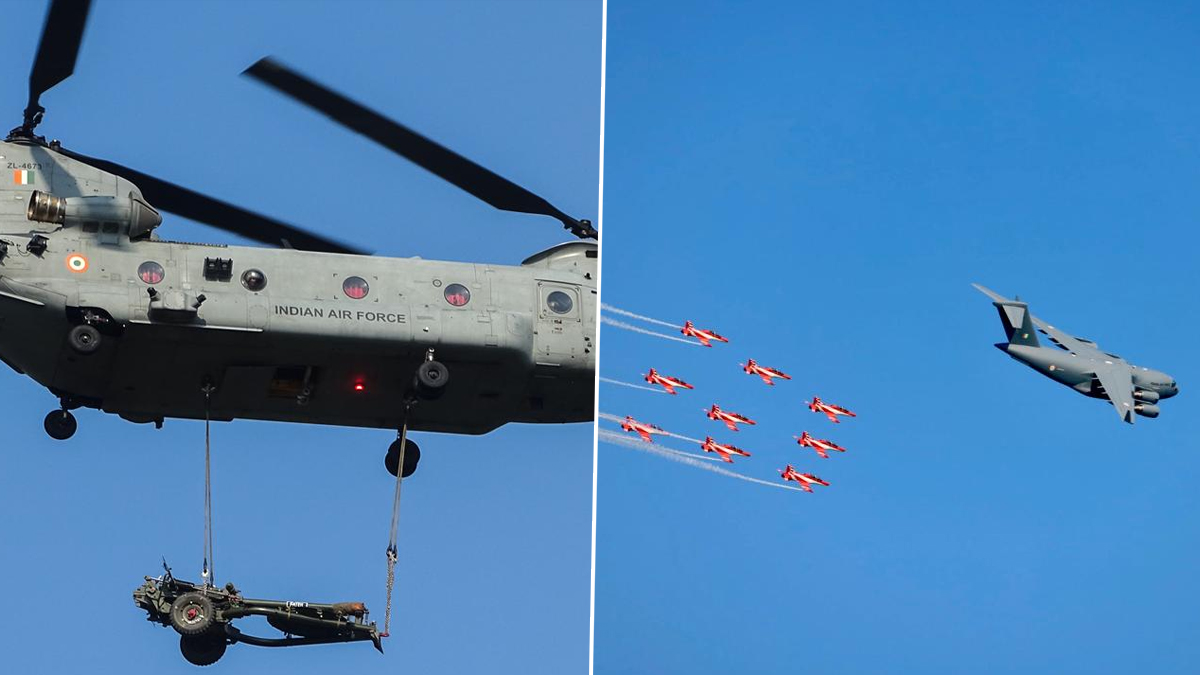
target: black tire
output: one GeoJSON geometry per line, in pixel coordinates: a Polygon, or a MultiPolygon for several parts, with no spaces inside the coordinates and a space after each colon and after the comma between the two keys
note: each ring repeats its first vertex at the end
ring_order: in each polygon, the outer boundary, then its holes
{"type": "Polygon", "coordinates": [[[414,377],[414,389],[421,398],[429,400],[439,398],[444,392],[449,379],[449,371],[445,365],[436,361],[426,361],[419,366],[414,377]]]}
{"type": "Polygon", "coordinates": [[[215,626],[215,609],[211,600],[203,594],[193,592],[180,595],[172,604],[170,614],[171,625],[179,633],[184,636],[201,636],[209,632],[215,626]]]}
{"type": "Polygon", "coordinates": [[[47,434],[52,438],[56,440],[66,440],[72,437],[75,433],[77,429],[77,422],[73,414],[65,410],[54,410],[47,414],[44,420],[44,428],[47,434]]]}
{"type": "MultiPolygon", "coordinates": [[[[415,471],[421,455],[419,446],[411,439],[407,439],[407,448],[405,452],[405,463],[403,477],[406,478],[412,475],[415,471]]],[[[400,446],[400,440],[398,439],[390,445],[385,457],[385,467],[389,474],[395,476],[399,462],[400,446]]]]}
{"type": "Polygon", "coordinates": [[[68,335],[68,342],[71,348],[78,353],[84,355],[90,355],[99,349],[101,342],[101,336],[98,330],[94,326],[83,324],[75,326],[71,329],[68,335]]]}
{"type": "Polygon", "coordinates": [[[224,637],[202,637],[182,635],[180,639],[180,651],[185,660],[196,666],[207,666],[216,663],[224,654],[228,646],[224,637]]]}

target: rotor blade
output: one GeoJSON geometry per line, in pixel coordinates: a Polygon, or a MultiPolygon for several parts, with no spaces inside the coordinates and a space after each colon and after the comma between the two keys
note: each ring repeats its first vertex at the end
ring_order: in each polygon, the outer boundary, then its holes
{"type": "Polygon", "coordinates": [[[30,122],[33,116],[41,110],[39,104],[40,95],[73,74],[90,6],[90,0],[53,0],[48,12],[29,80],[30,91],[29,102],[26,112],[26,123],[30,122]]]}
{"type": "Polygon", "coordinates": [[[99,169],[121,176],[137,185],[146,200],[155,207],[204,224],[266,244],[311,251],[367,255],[365,251],[316,235],[280,221],[255,213],[166,181],[109,161],[90,157],[62,148],[60,153],[99,169]]]}
{"type": "Polygon", "coordinates": [[[495,207],[503,210],[552,216],[562,222],[564,227],[581,238],[597,238],[598,234],[588,221],[576,220],[555,207],[543,198],[404,126],[295,72],[267,56],[246,69],[244,73],[308,106],[389,149],[495,207]]]}

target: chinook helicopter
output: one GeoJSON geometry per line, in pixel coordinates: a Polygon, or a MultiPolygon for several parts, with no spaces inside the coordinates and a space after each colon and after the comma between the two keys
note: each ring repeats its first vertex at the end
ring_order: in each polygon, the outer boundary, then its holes
{"type": "MultiPolygon", "coordinates": [[[[0,145],[11,180],[0,181],[0,361],[49,389],[60,405],[45,416],[44,429],[53,438],[66,441],[78,428],[73,409],[92,408],[161,427],[166,418],[232,420],[237,418],[481,435],[509,422],[564,423],[593,420],[598,233],[589,221],[574,219],[537,195],[405,127],[268,58],[253,64],[245,74],[376,142],[500,210],[551,216],[579,239],[531,255],[519,265],[476,264],[371,256],[350,246],[112,162],[80,154],[34,133],[45,112],[39,97],[73,73],[91,1],[52,0],[35,59],[23,121],[0,145]],[[278,248],[174,242],[159,236],[162,210],[278,248]]],[[[415,471],[420,449],[409,439],[402,473],[415,471]]],[[[398,441],[388,448],[384,465],[395,475],[401,454],[398,441]]]]}

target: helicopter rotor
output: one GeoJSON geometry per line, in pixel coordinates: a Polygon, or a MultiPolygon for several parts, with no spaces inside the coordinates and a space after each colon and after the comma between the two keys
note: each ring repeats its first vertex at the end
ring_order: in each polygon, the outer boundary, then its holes
{"type": "Polygon", "coordinates": [[[203,194],[111,161],[91,157],[60,147],[60,153],[106,172],[121,176],[137,185],[145,199],[159,209],[268,245],[311,251],[365,255],[370,253],[203,194]]]}
{"type": "Polygon", "coordinates": [[[24,112],[23,124],[11,133],[29,137],[33,136],[33,130],[40,122],[45,110],[40,104],[40,96],[73,74],[90,6],[92,0],[53,0],[47,15],[37,52],[31,71],[29,83],[29,100],[24,112]]]}
{"type": "MultiPolygon", "coordinates": [[[[96,168],[122,177],[138,185],[143,197],[158,208],[197,222],[265,244],[305,250],[340,253],[363,254],[367,252],[217,199],[111,161],[86,156],[52,143],[50,147],[60,153],[96,168]]],[[[32,133],[45,114],[39,100],[41,95],[73,74],[92,0],[51,0],[29,80],[29,102],[25,111],[23,124],[10,132],[9,140],[20,139],[45,145],[45,139],[32,133]]]]}
{"type": "Polygon", "coordinates": [[[572,218],[543,198],[482,166],[361,104],[325,87],[269,57],[264,57],[242,72],[307,106],[320,112],[342,125],[385,147],[496,208],[508,211],[550,216],[562,222],[564,228],[581,238],[598,239],[598,233],[589,221],[572,218]]]}

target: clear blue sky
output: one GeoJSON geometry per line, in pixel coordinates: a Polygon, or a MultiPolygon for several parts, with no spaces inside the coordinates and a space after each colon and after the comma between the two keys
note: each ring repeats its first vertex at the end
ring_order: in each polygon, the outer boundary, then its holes
{"type": "MultiPolygon", "coordinates": [[[[547,197],[566,212],[595,219],[597,212],[601,7],[599,2],[127,2],[96,0],[75,76],[42,97],[48,112],[39,131],[80,152],[105,157],[388,255],[518,264],[525,256],[569,238],[554,220],[499,212],[237,73],[269,53],[547,197]]],[[[587,663],[593,428],[578,425],[508,427],[483,437],[417,435],[425,454],[418,474],[404,485],[396,618],[384,657],[365,644],[273,650],[236,645],[216,667],[223,672],[583,673],[587,663]]],[[[166,556],[180,577],[196,579],[201,558],[202,423],[171,421],[160,431],[83,409],[77,436],[66,444],[50,441],[40,423],[56,401],[33,382],[6,370],[0,377],[6,434],[0,459],[0,509],[4,522],[0,561],[10,611],[0,615],[4,672],[195,673],[179,655],[175,632],[148,623],[130,593],[166,556]]],[[[214,426],[217,580],[231,580],[251,596],[316,601],[363,600],[382,621],[386,546],[393,484],[381,461],[393,432],[238,421],[214,426]]],[[[18,124],[46,4],[33,2],[5,6],[7,66],[0,81],[8,129],[18,124]]],[[[231,242],[230,236],[167,216],[161,233],[180,240],[231,242]]]]}
{"type": "Polygon", "coordinates": [[[994,3],[611,3],[608,15],[603,299],[617,306],[674,321],[693,320],[726,333],[733,343],[704,350],[606,328],[602,334],[602,375],[633,381],[651,365],[697,386],[674,398],[604,385],[601,410],[638,415],[678,433],[737,441],[754,455],[733,467],[766,480],[787,460],[832,482],[812,496],[748,484],[617,446],[600,446],[596,673],[1192,673],[1200,659],[1196,532],[1200,378],[1195,343],[1200,167],[1200,19],[1193,5],[994,3]],[[1108,404],[1077,395],[1007,358],[991,345],[1004,337],[995,310],[970,282],[1027,299],[1038,315],[1117,354],[1176,376],[1183,392],[1163,405],[1162,418],[1123,425],[1108,404]],[[760,426],[731,435],[698,411],[715,400],[757,418],[760,426]],[[802,406],[813,393],[857,410],[859,418],[834,426],[802,406]],[[769,389],[737,367],[747,356],[786,370],[794,380],[769,389]],[[848,453],[821,460],[790,438],[806,429],[849,447],[848,453]]]}

